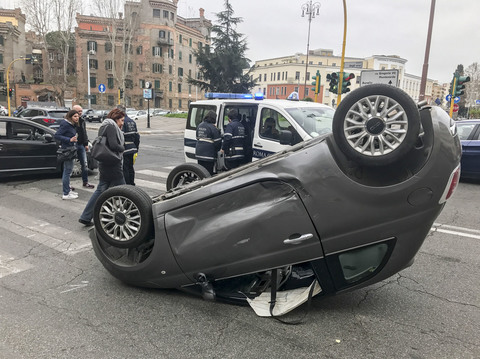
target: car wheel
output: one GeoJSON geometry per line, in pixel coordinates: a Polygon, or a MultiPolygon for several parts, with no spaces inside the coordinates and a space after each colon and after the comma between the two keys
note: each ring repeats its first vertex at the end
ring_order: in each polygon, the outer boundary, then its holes
{"type": "Polygon", "coordinates": [[[350,159],[361,165],[370,166],[381,166],[393,163],[399,160],[414,146],[420,131],[420,113],[413,99],[403,91],[391,85],[375,84],[362,87],[352,92],[338,106],[333,117],[333,135],[336,143],[344,154],[350,159]]]}
{"type": "Polygon", "coordinates": [[[96,202],[94,209],[94,223],[97,234],[106,242],[114,247],[123,248],[135,248],[146,241],[149,240],[153,232],[152,199],[146,192],[139,188],[134,186],[123,185],[113,187],[108,189],[100,195],[96,202]]]}
{"type": "Polygon", "coordinates": [[[202,166],[198,164],[192,163],[186,163],[178,166],[173,169],[169,174],[167,178],[166,186],[167,190],[196,181],[209,177],[210,177],[210,173],[202,166]]]}
{"type": "Polygon", "coordinates": [[[82,173],[81,166],[80,162],[78,158],[75,158],[73,162],[73,166],[71,174],[72,177],[76,177],[81,176],[82,173]]]}

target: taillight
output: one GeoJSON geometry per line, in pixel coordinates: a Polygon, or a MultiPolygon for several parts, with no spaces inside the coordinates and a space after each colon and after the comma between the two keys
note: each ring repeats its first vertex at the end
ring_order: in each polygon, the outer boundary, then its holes
{"type": "Polygon", "coordinates": [[[55,120],[46,118],[43,118],[42,121],[48,124],[56,123],[55,122],[55,120]]]}
{"type": "Polygon", "coordinates": [[[460,174],[460,166],[458,166],[451,174],[448,182],[444,192],[439,202],[440,204],[445,202],[445,201],[449,199],[454,192],[459,182],[460,174]]]}

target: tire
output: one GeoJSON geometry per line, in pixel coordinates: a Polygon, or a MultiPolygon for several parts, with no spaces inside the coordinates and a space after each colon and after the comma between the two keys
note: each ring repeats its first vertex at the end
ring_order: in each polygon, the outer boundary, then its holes
{"type": "Polygon", "coordinates": [[[362,87],[352,92],[340,103],[335,112],[333,120],[333,137],[340,150],[351,160],[361,165],[376,167],[391,164],[401,159],[414,145],[420,133],[420,113],[413,99],[403,91],[390,85],[376,84],[362,87]]]}
{"type": "Polygon", "coordinates": [[[198,164],[194,163],[186,163],[176,167],[169,173],[166,184],[167,191],[173,188],[206,178],[210,177],[210,173],[202,166],[198,164]]]}
{"type": "Polygon", "coordinates": [[[94,223],[97,234],[106,242],[111,245],[118,248],[135,248],[151,238],[153,231],[152,201],[150,196],[144,191],[138,187],[126,185],[112,187],[108,189],[100,195],[96,202],[94,209],[94,223]]]}

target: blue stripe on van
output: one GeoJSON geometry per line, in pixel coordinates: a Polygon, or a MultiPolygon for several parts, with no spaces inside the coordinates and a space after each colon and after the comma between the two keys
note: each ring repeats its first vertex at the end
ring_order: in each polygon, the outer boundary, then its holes
{"type": "Polygon", "coordinates": [[[196,146],[197,141],[194,139],[184,138],[184,146],[188,147],[192,147],[195,148],[196,146]]]}

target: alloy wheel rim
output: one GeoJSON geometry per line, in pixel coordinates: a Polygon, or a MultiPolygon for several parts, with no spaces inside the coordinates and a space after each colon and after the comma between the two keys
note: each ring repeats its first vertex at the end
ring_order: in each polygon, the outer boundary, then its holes
{"type": "Polygon", "coordinates": [[[107,199],[101,206],[99,216],[101,227],[108,236],[114,240],[122,242],[130,240],[139,232],[141,225],[141,216],[138,208],[133,201],[123,196],[114,196],[107,199]]]}

